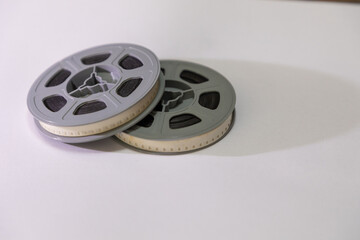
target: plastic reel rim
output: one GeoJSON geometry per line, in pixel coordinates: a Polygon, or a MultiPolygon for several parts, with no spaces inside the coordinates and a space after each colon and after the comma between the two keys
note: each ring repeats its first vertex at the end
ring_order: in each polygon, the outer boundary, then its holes
{"type": "Polygon", "coordinates": [[[197,147],[193,148],[189,147],[188,150],[184,151],[171,151],[171,148],[170,151],[154,151],[150,150],[146,147],[140,147],[136,146],[128,141],[129,138],[124,135],[122,135],[126,132],[120,132],[113,136],[115,140],[125,147],[129,148],[140,153],[154,154],[161,155],[170,155],[187,154],[208,148],[222,140],[225,136],[227,136],[232,128],[235,122],[236,116],[236,110],[234,109],[233,113],[232,113],[230,125],[228,125],[228,130],[225,131],[223,135],[219,136],[220,137],[213,140],[215,141],[209,141],[209,143],[200,147],[197,147]],[[125,136],[126,141],[122,140],[125,136]]]}

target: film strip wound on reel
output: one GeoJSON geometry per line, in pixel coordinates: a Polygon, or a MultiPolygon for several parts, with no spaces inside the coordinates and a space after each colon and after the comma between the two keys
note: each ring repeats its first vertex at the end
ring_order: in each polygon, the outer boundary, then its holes
{"type": "Polygon", "coordinates": [[[31,112],[45,130],[52,134],[68,137],[82,137],[102,133],[118,127],[129,122],[147,109],[159,93],[159,81],[160,65],[155,55],[144,47],[128,44],[113,44],[92,48],[75,54],[50,67],[45,73],[41,75],[30,90],[28,98],[28,105],[31,112]]]}
{"type": "Polygon", "coordinates": [[[135,126],[125,132],[117,134],[118,138],[128,144],[136,148],[148,151],[168,153],[183,152],[199,149],[212,144],[221,139],[229,130],[232,123],[235,104],[235,93],[233,88],[229,82],[221,75],[213,70],[197,64],[178,61],[161,61],[161,69],[165,76],[165,90],[161,100],[152,113],[150,114],[135,126]]]}

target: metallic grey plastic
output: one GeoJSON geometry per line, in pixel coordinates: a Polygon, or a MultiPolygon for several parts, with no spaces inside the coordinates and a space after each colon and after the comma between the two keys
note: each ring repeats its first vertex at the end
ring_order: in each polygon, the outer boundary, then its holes
{"type": "Polygon", "coordinates": [[[108,119],[121,113],[130,108],[142,99],[154,86],[158,82],[160,83],[158,93],[152,103],[139,115],[125,124],[119,127],[104,133],[90,136],[78,137],[65,137],[52,134],[43,129],[37,124],[45,135],[53,139],[71,143],[76,143],[92,141],[110,136],[117,132],[125,130],[140,120],[149,113],[159,100],[162,94],[164,87],[164,83],[160,73],[160,64],[155,54],[143,47],[131,44],[111,44],[92,48],[79,52],[68,57],[55,64],[45,71],[35,82],[32,86],[29,92],[27,101],[29,110],[35,118],[36,122],[40,121],[44,123],[56,126],[76,126],[89,124],[108,119]],[[140,85],[128,96],[122,97],[116,92],[124,82],[135,78],[142,78],[140,85]],[[106,108],[98,111],[80,115],[74,114],[79,107],[84,104],[93,101],[100,101],[106,104],[106,108]],[[45,106],[44,101],[48,96],[60,95],[66,99],[66,104],[58,111],[54,112],[50,110],[45,106]],[[128,56],[132,56],[141,61],[142,65],[132,69],[126,69],[120,66],[120,61],[128,56]],[[70,75],[65,80],[54,86],[48,82],[64,69],[69,71],[70,75]],[[93,60],[98,62],[92,63],[91,56],[101,56],[93,60]]]}
{"type": "Polygon", "coordinates": [[[144,139],[155,140],[174,140],[190,138],[206,133],[220,126],[234,111],[236,99],[235,92],[229,81],[223,76],[217,72],[207,67],[197,64],[189,62],[167,60],[161,62],[161,68],[165,74],[165,91],[160,103],[151,114],[154,120],[150,127],[144,127],[136,125],[125,131],[126,134],[144,139]],[[195,116],[202,121],[192,125],[177,129],[170,128],[170,119],[183,114],[189,114],[195,116]],[[220,93],[220,100],[216,109],[209,109],[199,104],[199,99],[202,94],[212,92],[220,93]],[[181,74],[185,71],[189,71],[198,74],[208,80],[200,83],[192,83],[181,78],[181,74]],[[165,97],[165,94],[172,95],[169,97],[165,97]]]}

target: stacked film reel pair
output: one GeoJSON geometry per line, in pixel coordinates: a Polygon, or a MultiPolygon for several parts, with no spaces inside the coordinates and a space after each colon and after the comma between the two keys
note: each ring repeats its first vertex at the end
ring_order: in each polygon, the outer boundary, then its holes
{"type": "Polygon", "coordinates": [[[210,68],[189,62],[169,60],[159,61],[154,53],[143,47],[131,44],[112,44],[92,48],[73,54],[50,67],[37,79],[30,89],[27,100],[28,107],[40,132],[49,138],[67,143],[79,143],[95,141],[115,135],[122,142],[136,149],[160,153],[179,153],[191,151],[206,147],[218,141],[228,133],[234,120],[235,92],[230,83],[221,75],[210,68]]]}

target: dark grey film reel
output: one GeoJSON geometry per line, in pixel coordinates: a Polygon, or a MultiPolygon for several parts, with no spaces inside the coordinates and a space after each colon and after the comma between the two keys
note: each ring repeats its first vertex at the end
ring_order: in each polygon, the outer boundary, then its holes
{"type": "Polygon", "coordinates": [[[113,135],[130,127],[147,115],[156,105],[160,99],[164,88],[164,81],[160,72],[160,64],[155,54],[143,47],[131,44],[111,44],[91,48],[72,55],[51,66],[35,82],[28,93],[28,107],[42,133],[53,139],[71,143],[77,143],[98,140],[113,135]]]}
{"type": "Polygon", "coordinates": [[[147,151],[163,153],[178,153],[190,151],[206,147],[220,140],[229,130],[232,125],[236,98],[234,89],[228,80],[223,76],[217,72],[207,67],[193,63],[181,61],[161,61],[161,68],[165,77],[165,90],[161,100],[152,112],[136,125],[129,129],[116,135],[121,140],[127,144],[139,149],[147,151]]]}

